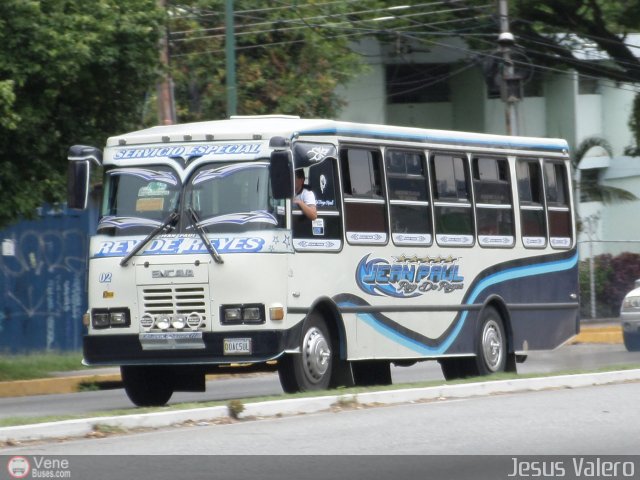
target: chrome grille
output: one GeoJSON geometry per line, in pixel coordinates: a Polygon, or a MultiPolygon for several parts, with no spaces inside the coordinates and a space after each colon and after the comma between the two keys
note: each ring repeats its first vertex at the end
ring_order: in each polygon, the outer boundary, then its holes
{"type": "Polygon", "coordinates": [[[205,287],[177,286],[148,287],[143,289],[143,311],[153,315],[166,314],[188,314],[194,312],[202,314],[206,314],[205,287]]]}

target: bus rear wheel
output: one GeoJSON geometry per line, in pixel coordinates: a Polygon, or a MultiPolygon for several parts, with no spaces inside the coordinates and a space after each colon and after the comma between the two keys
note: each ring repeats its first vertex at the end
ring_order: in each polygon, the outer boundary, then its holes
{"type": "Polygon", "coordinates": [[[152,366],[121,366],[121,375],[127,397],[138,407],[161,406],[165,405],[171,397],[174,391],[171,379],[167,377],[166,371],[162,367],[152,366]]]}
{"type": "Polygon", "coordinates": [[[483,311],[480,318],[480,326],[478,332],[476,348],[475,368],[477,375],[487,375],[505,371],[508,357],[507,339],[503,323],[501,316],[495,308],[488,306],[483,311]]]}
{"type": "Polygon", "coordinates": [[[483,376],[508,370],[515,372],[515,355],[508,355],[508,346],[502,317],[494,307],[488,306],[482,312],[480,319],[475,342],[476,357],[443,358],[439,360],[445,380],[452,380],[476,376],[483,376]]]}
{"type": "Polygon", "coordinates": [[[284,355],[278,362],[278,373],[283,390],[287,393],[303,391],[323,390],[329,388],[334,360],[333,345],[326,322],[319,314],[315,313],[308,316],[304,323],[302,337],[300,343],[300,353],[284,355]]]}

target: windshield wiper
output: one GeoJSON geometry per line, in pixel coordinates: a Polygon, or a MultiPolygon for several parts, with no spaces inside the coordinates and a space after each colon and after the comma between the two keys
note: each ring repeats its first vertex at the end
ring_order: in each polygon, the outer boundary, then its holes
{"type": "Polygon", "coordinates": [[[199,235],[203,242],[206,248],[212,257],[215,262],[219,264],[223,264],[224,262],[222,258],[208,238],[205,231],[199,224],[199,219],[197,214],[191,206],[187,210],[189,214],[190,223],[199,235]]]}
{"type": "Polygon", "coordinates": [[[157,227],[151,232],[139,243],[134,247],[132,251],[123,258],[120,263],[121,266],[126,266],[129,261],[139,252],[157,235],[165,230],[169,231],[177,221],[180,215],[174,210],[163,222],[160,226],[157,227]]]}

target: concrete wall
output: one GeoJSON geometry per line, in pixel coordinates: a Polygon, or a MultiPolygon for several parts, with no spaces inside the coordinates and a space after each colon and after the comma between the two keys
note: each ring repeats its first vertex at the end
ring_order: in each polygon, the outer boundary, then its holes
{"type": "Polygon", "coordinates": [[[625,148],[633,144],[633,137],[628,125],[635,95],[630,86],[626,87],[618,85],[617,86],[608,81],[601,82],[602,112],[602,136],[609,141],[613,149],[613,155],[615,156],[623,154],[625,148]]]}
{"type": "Polygon", "coordinates": [[[546,136],[553,137],[563,138],[568,141],[571,148],[575,148],[576,142],[576,115],[577,79],[576,75],[572,74],[556,75],[547,77],[544,85],[545,105],[546,116],[545,121],[547,126],[546,131],[546,136]]]}
{"type": "Polygon", "coordinates": [[[387,105],[387,116],[386,123],[392,125],[439,129],[454,129],[453,109],[452,104],[448,103],[409,104],[391,104],[387,105]]]}
{"type": "Polygon", "coordinates": [[[338,120],[357,122],[383,124],[388,123],[386,107],[385,67],[382,61],[380,45],[374,39],[366,39],[356,44],[353,44],[352,48],[370,59],[366,71],[354,79],[345,87],[339,87],[336,93],[347,102],[338,116],[338,120]]]}
{"type": "Polygon", "coordinates": [[[485,131],[485,115],[484,111],[486,92],[486,84],[481,71],[477,68],[462,71],[460,74],[455,75],[450,79],[451,93],[451,99],[453,107],[454,130],[481,132],[485,131]]]}

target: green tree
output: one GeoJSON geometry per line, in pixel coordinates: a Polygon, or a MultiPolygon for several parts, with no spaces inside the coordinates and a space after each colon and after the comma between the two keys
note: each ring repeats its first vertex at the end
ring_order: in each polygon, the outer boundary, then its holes
{"type": "Polygon", "coordinates": [[[3,0],[0,4],[0,192],[0,228],[21,217],[30,218],[43,201],[56,202],[65,195],[66,151],[70,144],[85,142],[101,145],[108,135],[139,125],[146,92],[153,86],[158,72],[158,33],[164,14],[156,8],[156,0],[3,0]]]}
{"type": "MultiPolygon", "coordinates": [[[[256,0],[249,0],[237,3],[234,18],[235,29],[238,115],[275,113],[292,114],[308,117],[331,117],[336,115],[343,103],[336,92],[337,87],[362,71],[363,60],[349,48],[349,41],[354,38],[338,28],[350,24],[345,14],[354,10],[354,4],[346,2],[310,2],[303,4],[266,3],[256,0]]],[[[224,0],[194,0],[180,2],[172,6],[170,20],[171,69],[175,84],[178,117],[180,121],[223,118],[226,114],[225,34],[224,0]]]]}
{"type": "MultiPolygon", "coordinates": [[[[606,78],[616,82],[640,84],[640,60],[628,38],[629,33],[640,33],[640,3],[611,0],[549,0],[542,2],[523,0],[510,0],[509,4],[512,30],[520,47],[535,66],[561,70],[569,68],[588,78],[606,78]],[[590,51],[591,55],[585,55],[585,51],[590,51]]],[[[634,131],[636,145],[629,148],[629,153],[638,152],[640,132],[639,111],[640,97],[637,96],[635,102],[636,107],[629,121],[630,128],[634,131]]]]}

